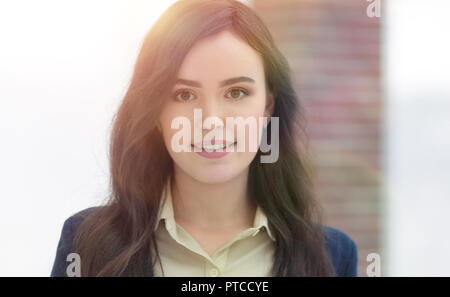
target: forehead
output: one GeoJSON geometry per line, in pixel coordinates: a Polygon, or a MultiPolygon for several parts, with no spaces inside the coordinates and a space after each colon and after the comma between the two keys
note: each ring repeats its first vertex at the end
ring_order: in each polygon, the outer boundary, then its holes
{"type": "Polygon", "coordinates": [[[257,51],[256,51],[244,41],[230,31],[222,31],[222,32],[199,41],[193,46],[186,56],[178,72],[178,78],[188,79],[201,81],[207,83],[215,83],[232,77],[243,76],[247,76],[251,77],[258,83],[262,83],[264,79],[264,71],[262,58],[257,51]]]}

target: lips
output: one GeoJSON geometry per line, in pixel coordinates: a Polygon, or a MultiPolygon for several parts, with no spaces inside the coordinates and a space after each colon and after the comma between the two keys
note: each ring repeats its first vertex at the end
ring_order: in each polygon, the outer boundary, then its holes
{"type": "Polygon", "coordinates": [[[194,150],[199,156],[210,159],[218,159],[224,157],[229,154],[228,153],[227,148],[232,147],[237,143],[235,142],[223,140],[213,140],[209,142],[208,143],[204,142],[203,143],[199,142],[191,145],[194,147],[194,150]]]}
{"type": "Polygon", "coordinates": [[[202,150],[211,151],[219,150],[224,149],[231,146],[235,144],[236,143],[232,141],[222,140],[216,140],[214,139],[208,142],[199,142],[192,144],[192,146],[202,150]]]}

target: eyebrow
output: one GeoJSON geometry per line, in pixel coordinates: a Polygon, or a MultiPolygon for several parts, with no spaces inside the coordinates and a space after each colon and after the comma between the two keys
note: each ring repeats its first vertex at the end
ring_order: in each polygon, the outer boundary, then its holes
{"type": "MultiPolygon", "coordinates": [[[[236,77],[224,80],[218,83],[220,87],[240,82],[246,82],[255,83],[255,82],[252,78],[244,76],[239,76],[241,77],[236,77]]],[[[184,79],[178,78],[175,83],[178,84],[182,84],[194,87],[202,87],[201,83],[197,81],[184,79]]]]}

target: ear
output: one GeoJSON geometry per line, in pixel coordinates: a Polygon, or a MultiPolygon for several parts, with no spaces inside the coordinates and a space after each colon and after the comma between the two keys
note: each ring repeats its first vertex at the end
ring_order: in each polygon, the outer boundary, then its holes
{"type": "Polygon", "coordinates": [[[266,101],[265,116],[268,117],[268,122],[266,123],[270,123],[271,117],[273,115],[275,103],[274,101],[274,97],[273,92],[269,92],[267,96],[266,101]]]}

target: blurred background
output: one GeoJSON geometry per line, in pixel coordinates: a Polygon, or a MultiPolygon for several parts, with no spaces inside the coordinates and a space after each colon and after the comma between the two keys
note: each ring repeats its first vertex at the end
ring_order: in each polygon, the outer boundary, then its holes
{"type": "MultiPolygon", "coordinates": [[[[265,22],[292,67],[296,90],[306,109],[310,142],[316,169],[317,194],[324,206],[324,223],[343,230],[355,240],[359,249],[358,276],[367,276],[368,254],[379,255],[381,276],[450,276],[450,236],[450,155],[450,42],[447,36],[450,28],[450,2],[443,0],[254,0],[244,2],[253,8],[265,22]]],[[[173,1],[118,0],[114,1],[30,1],[0,1],[0,198],[0,276],[46,276],[50,274],[63,222],[67,217],[84,208],[100,204],[107,193],[109,125],[114,111],[125,93],[143,37],[155,20],[173,1]]]]}

